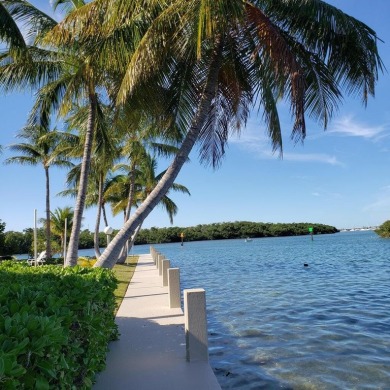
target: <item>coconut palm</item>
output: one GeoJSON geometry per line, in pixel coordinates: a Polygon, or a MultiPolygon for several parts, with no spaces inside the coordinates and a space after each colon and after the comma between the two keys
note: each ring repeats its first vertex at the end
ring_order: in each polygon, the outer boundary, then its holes
{"type": "Polygon", "coordinates": [[[5,160],[6,164],[15,163],[23,165],[42,165],[45,173],[46,197],[46,255],[50,258],[52,254],[51,247],[50,205],[50,178],[49,171],[52,166],[63,167],[68,167],[72,164],[58,152],[61,139],[55,129],[51,131],[47,128],[43,126],[27,126],[16,136],[26,142],[10,145],[9,149],[13,152],[19,153],[20,155],[11,157],[5,160]]]}
{"type": "MultiPolygon", "coordinates": [[[[112,267],[124,244],[171,187],[193,147],[198,141],[201,161],[216,166],[220,163],[230,134],[239,131],[253,108],[261,111],[275,152],[282,151],[282,138],[276,103],[283,98],[290,106],[293,119],[292,137],[297,141],[303,140],[306,134],[305,118],[309,116],[323,123],[325,129],[343,94],[361,94],[365,104],[369,95],[373,95],[378,73],[382,65],[377,49],[375,32],[367,26],[325,2],[317,0],[257,0],[250,2],[239,0],[196,0],[189,2],[184,0],[152,1],[103,0],[89,3],[72,14],[56,28],[50,38],[50,43],[65,49],[77,45],[77,51],[90,60],[85,67],[89,74],[104,75],[115,83],[109,93],[116,93],[118,105],[127,103],[129,98],[142,97],[148,108],[155,106],[157,101],[163,99],[169,112],[175,114],[175,124],[186,131],[186,136],[177,155],[156,187],[119,232],[98,261],[95,266],[112,267]],[[96,63],[105,68],[105,72],[92,72],[96,63]],[[120,87],[115,81],[124,75],[120,87]]],[[[96,91],[96,77],[90,81],[88,92],[96,91]]]]}
{"type": "MultiPolygon", "coordinates": [[[[57,23],[51,19],[51,23],[46,23],[46,19],[30,18],[28,24],[28,34],[35,39],[33,45],[25,50],[24,57],[17,56],[10,50],[0,58],[0,85],[5,89],[10,89],[22,86],[30,86],[34,88],[40,88],[31,118],[33,124],[37,120],[41,123],[45,124],[54,112],[58,112],[65,117],[75,102],[84,103],[88,108],[88,124],[86,129],[80,178],[74,213],[74,221],[65,265],[76,265],[81,221],[85,203],[92,146],[98,112],[98,92],[104,94],[104,84],[109,82],[105,70],[96,59],[93,53],[85,51],[80,45],[61,45],[55,38],[55,34],[48,34],[54,30],[57,23]]],[[[14,20],[26,23],[26,15],[39,12],[26,1],[11,0],[6,3],[14,20]]],[[[75,9],[82,9],[85,2],[81,0],[76,1],[64,0],[58,0],[53,3],[54,7],[64,6],[68,13],[75,9]]]]}
{"type": "Polygon", "coordinates": [[[60,239],[62,252],[64,252],[66,242],[70,235],[70,231],[73,223],[73,217],[74,215],[72,207],[67,206],[63,208],[57,208],[51,213],[51,230],[53,235],[59,237],[60,239]],[[66,237],[65,234],[65,225],[66,227],[66,237]]]}
{"type": "MultiPolygon", "coordinates": [[[[377,49],[375,32],[367,26],[325,2],[312,0],[280,0],[247,2],[239,0],[195,1],[172,0],[164,3],[163,9],[154,18],[129,62],[118,96],[119,103],[138,92],[138,87],[157,81],[159,86],[167,89],[167,93],[176,98],[177,124],[187,127],[187,134],[179,152],[156,187],[119,232],[95,265],[112,268],[123,244],[161,199],[171,186],[196,142],[200,143],[200,160],[216,166],[220,163],[230,133],[241,129],[253,107],[263,112],[263,116],[274,150],[282,152],[282,137],[276,102],[283,98],[290,104],[293,120],[292,136],[296,141],[303,140],[306,134],[305,118],[309,116],[321,122],[325,129],[343,94],[361,94],[364,104],[373,93],[382,64],[377,49]]],[[[106,23],[108,30],[125,26],[119,22],[123,18],[129,26],[136,3],[109,2],[113,9],[106,23]],[[114,28],[114,19],[118,24],[114,28]]]]}
{"type": "MultiPolygon", "coordinates": [[[[105,201],[103,196],[107,179],[113,164],[119,157],[121,140],[117,134],[110,134],[115,125],[113,118],[113,110],[109,107],[104,105],[98,99],[96,122],[96,128],[92,146],[90,162],[90,171],[85,202],[85,207],[97,206],[97,212],[94,237],[95,249],[96,258],[100,256],[99,241],[99,230],[102,211],[107,227],[107,219],[105,214],[104,205],[105,201]]],[[[84,107],[75,107],[66,122],[66,128],[68,132],[77,130],[79,134],[69,134],[68,145],[64,144],[64,148],[74,157],[79,158],[83,155],[83,140],[87,130],[88,110],[84,107]]],[[[68,190],[62,192],[61,195],[68,195],[77,196],[78,189],[82,170],[82,162],[72,168],[67,177],[68,190]]]]}
{"type": "MultiPolygon", "coordinates": [[[[135,188],[132,206],[138,207],[148,196],[163,176],[165,172],[156,174],[157,166],[157,158],[146,153],[143,158],[139,163],[138,169],[135,173],[134,183],[132,184],[132,178],[129,174],[132,169],[131,165],[120,164],[116,168],[125,172],[125,174],[115,176],[109,186],[106,192],[106,198],[112,205],[112,209],[114,216],[123,211],[126,220],[126,214],[128,206],[128,199],[127,195],[131,186],[135,188]]],[[[171,225],[173,222],[173,217],[178,213],[178,207],[168,195],[172,191],[184,193],[190,195],[189,190],[183,185],[174,182],[170,189],[160,201],[159,205],[164,208],[168,215],[171,225]]],[[[129,245],[125,247],[117,262],[124,262],[128,253],[136,238],[142,226],[143,221],[140,222],[131,238],[129,245]]]]}

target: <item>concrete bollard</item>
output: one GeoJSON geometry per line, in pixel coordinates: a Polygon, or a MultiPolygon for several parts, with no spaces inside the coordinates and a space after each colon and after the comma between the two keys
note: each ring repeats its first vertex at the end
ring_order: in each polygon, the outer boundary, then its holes
{"type": "Polygon", "coordinates": [[[159,254],[157,257],[156,262],[156,266],[159,271],[161,260],[162,262],[163,256],[164,255],[159,254]]]}
{"type": "Polygon", "coordinates": [[[162,286],[168,286],[168,270],[170,267],[170,260],[164,259],[162,262],[162,286]]]}
{"type": "Polygon", "coordinates": [[[208,361],[208,347],[207,328],[206,305],[205,289],[186,289],[183,291],[184,295],[184,306],[185,324],[186,346],[186,355],[187,361],[208,361]]]}
{"type": "Polygon", "coordinates": [[[168,277],[169,299],[169,307],[172,308],[180,308],[181,306],[180,285],[180,269],[178,268],[171,268],[169,269],[168,270],[168,277]]]}
{"type": "Polygon", "coordinates": [[[165,261],[165,256],[161,256],[163,255],[159,256],[159,260],[158,265],[159,276],[162,276],[162,263],[164,259],[165,261]]]}

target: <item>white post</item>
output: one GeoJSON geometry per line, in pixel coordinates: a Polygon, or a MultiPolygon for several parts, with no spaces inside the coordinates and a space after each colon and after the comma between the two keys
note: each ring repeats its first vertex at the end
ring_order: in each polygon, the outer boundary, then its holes
{"type": "Polygon", "coordinates": [[[186,289],[183,291],[184,295],[184,306],[185,324],[186,346],[186,355],[187,361],[208,361],[208,349],[207,326],[205,289],[186,289]]]}
{"type": "Polygon", "coordinates": [[[178,268],[171,268],[169,269],[168,270],[168,277],[169,299],[169,307],[172,308],[179,308],[181,307],[180,286],[180,269],[178,268]]]}
{"type": "Polygon", "coordinates": [[[113,232],[113,228],[109,226],[106,226],[104,229],[104,233],[106,234],[107,240],[107,247],[109,244],[111,239],[111,235],[113,232]]]}
{"type": "Polygon", "coordinates": [[[170,260],[164,259],[162,262],[162,286],[168,286],[168,270],[170,267],[170,260]]]}
{"type": "Polygon", "coordinates": [[[158,264],[159,276],[162,276],[162,263],[165,258],[165,256],[161,255],[160,255],[158,260],[158,264]]]}
{"type": "Polygon", "coordinates": [[[64,233],[64,260],[64,262],[66,258],[67,244],[67,218],[65,218],[64,233]]]}
{"type": "Polygon", "coordinates": [[[34,209],[34,261],[36,267],[37,265],[37,230],[37,209],[34,209]]]}

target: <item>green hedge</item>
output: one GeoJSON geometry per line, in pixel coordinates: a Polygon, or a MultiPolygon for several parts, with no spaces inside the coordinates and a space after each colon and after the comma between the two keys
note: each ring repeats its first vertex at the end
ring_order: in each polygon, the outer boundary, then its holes
{"type": "Polygon", "coordinates": [[[24,263],[10,261],[0,264],[0,389],[90,389],[96,373],[104,368],[108,342],[117,337],[117,327],[114,321],[114,314],[115,303],[114,292],[117,282],[113,273],[107,269],[65,268],[54,266],[31,267],[24,263]]]}

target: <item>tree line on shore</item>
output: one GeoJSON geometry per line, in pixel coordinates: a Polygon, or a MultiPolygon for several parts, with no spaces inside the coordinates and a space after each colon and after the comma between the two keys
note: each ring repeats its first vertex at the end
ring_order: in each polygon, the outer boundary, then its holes
{"type": "MultiPolygon", "coordinates": [[[[338,229],[332,226],[316,223],[263,223],[243,221],[230,222],[206,224],[202,224],[191,227],[174,227],[158,228],[154,227],[140,230],[135,242],[136,245],[147,244],[180,242],[183,236],[183,241],[196,241],[226,239],[270,237],[291,236],[305,235],[310,234],[309,228],[313,228],[313,234],[329,234],[338,232],[338,229]]],[[[25,229],[21,232],[10,231],[4,232],[5,224],[0,221],[0,255],[9,255],[33,252],[33,229],[29,228],[25,229]]],[[[94,233],[85,228],[80,233],[79,249],[89,249],[94,247],[94,233]]],[[[38,250],[44,250],[45,231],[44,228],[37,229],[38,245],[38,250]]],[[[100,247],[105,247],[107,242],[107,235],[103,232],[99,232],[99,243],[100,247]]],[[[59,253],[61,248],[59,238],[57,238],[58,243],[54,240],[53,249],[57,248],[59,253]]]]}
{"type": "Polygon", "coordinates": [[[142,229],[137,237],[136,244],[181,242],[183,233],[183,241],[195,241],[224,239],[253,238],[270,237],[293,236],[306,235],[310,234],[309,228],[313,228],[313,234],[326,234],[335,233],[340,230],[332,226],[316,223],[270,223],[239,221],[234,222],[229,222],[206,224],[202,224],[191,227],[175,227],[142,229]]]}

